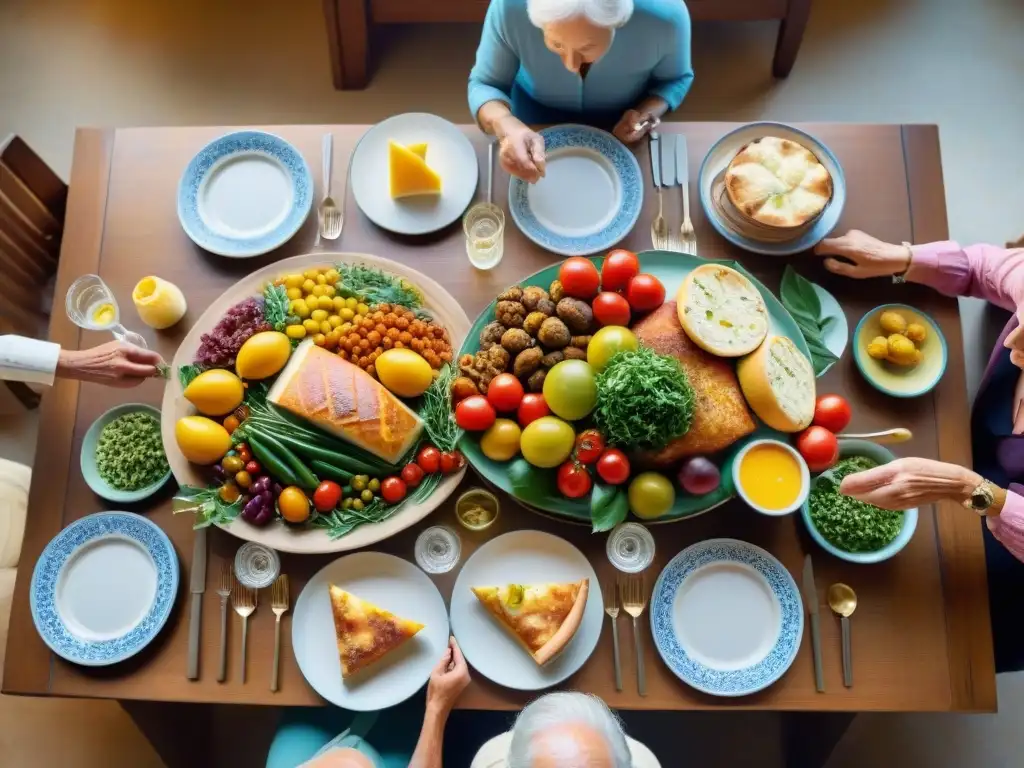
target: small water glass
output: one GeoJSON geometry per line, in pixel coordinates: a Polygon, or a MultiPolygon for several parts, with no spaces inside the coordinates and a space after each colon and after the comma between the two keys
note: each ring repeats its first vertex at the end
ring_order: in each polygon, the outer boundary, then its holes
{"type": "Polygon", "coordinates": [[[456,532],[447,526],[433,526],[423,531],[416,540],[414,551],[416,561],[425,572],[431,574],[438,574],[450,571],[458,564],[461,556],[461,540],[456,532]]]}
{"type": "Polygon", "coordinates": [[[630,522],[620,524],[613,529],[607,541],[606,548],[606,553],[610,561],[618,570],[628,573],[637,573],[646,569],[653,560],[655,552],[655,544],[653,536],[647,528],[640,524],[630,522]]]}
{"type": "Polygon", "coordinates": [[[149,348],[145,338],[139,334],[129,330],[120,323],[118,303],[112,291],[98,275],[88,274],[77,278],[68,289],[65,304],[67,317],[80,328],[99,331],[108,330],[120,341],[143,348],[149,348]],[[110,319],[102,321],[96,320],[105,304],[109,306],[110,319]]]}
{"type": "Polygon", "coordinates": [[[478,203],[468,210],[463,219],[467,255],[472,265],[480,270],[490,270],[500,262],[503,256],[503,237],[505,222],[504,214],[501,208],[491,203],[478,203]]]}

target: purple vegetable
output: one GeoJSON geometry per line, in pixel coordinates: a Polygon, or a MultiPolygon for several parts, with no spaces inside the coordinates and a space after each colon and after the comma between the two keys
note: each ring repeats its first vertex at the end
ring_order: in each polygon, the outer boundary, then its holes
{"type": "Polygon", "coordinates": [[[264,491],[269,491],[271,486],[270,478],[267,476],[261,476],[254,481],[250,487],[252,493],[261,495],[264,491]]]}
{"type": "Polygon", "coordinates": [[[272,493],[269,489],[261,492],[260,496],[263,500],[265,506],[272,509],[274,501],[272,493]]]}
{"type": "Polygon", "coordinates": [[[279,496],[284,488],[280,484],[275,482],[273,485],[273,493],[275,498],[279,496]]]}
{"type": "Polygon", "coordinates": [[[213,467],[213,476],[217,483],[223,483],[226,479],[226,473],[221,465],[218,464],[213,467]]]}
{"type": "Polygon", "coordinates": [[[265,505],[263,499],[258,496],[254,496],[246,502],[242,512],[243,518],[249,522],[256,524],[256,520],[260,515],[264,509],[265,505]]]}
{"type": "Polygon", "coordinates": [[[704,495],[713,491],[719,487],[721,478],[719,469],[709,460],[702,456],[697,456],[687,459],[682,465],[678,474],[678,481],[680,486],[689,493],[695,495],[704,495]]]}

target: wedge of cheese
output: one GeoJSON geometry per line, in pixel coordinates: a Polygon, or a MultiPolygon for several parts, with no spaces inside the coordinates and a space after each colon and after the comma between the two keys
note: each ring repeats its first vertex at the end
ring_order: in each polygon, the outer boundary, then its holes
{"type": "MultiPolygon", "coordinates": [[[[442,187],[441,177],[426,164],[423,156],[394,141],[389,141],[389,171],[390,193],[393,199],[422,195],[435,195],[440,194],[442,187]]],[[[426,152],[426,145],[422,145],[424,157],[426,152]]]]}
{"type": "Polygon", "coordinates": [[[267,400],[308,421],[323,430],[355,445],[390,463],[396,463],[418,439],[423,429],[423,423],[419,416],[365,371],[308,340],[298,346],[268,393],[267,400]]]}
{"type": "Polygon", "coordinates": [[[816,398],[815,374],[811,363],[789,337],[769,336],[756,351],[739,361],[737,365],[737,374],[741,388],[751,408],[764,423],[775,429],[786,432],[797,432],[809,426],[813,418],[816,398]]]}
{"type": "Polygon", "coordinates": [[[410,144],[406,145],[411,152],[417,155],[422,159],[425,160],[428,147],[428,143],[417,143],[415,144],[410,144]]]}
{"type": "Polygon", "coordinates": [[[708,264],[694,269],[684,280],[677,294],[677,311],[680,324],[692,341],[707,352],[720,357],[737,357],[750,353],[762,343],[768,331],[768,314],[763,298],[752,282],[739,272],[727,266],[708,264]]]}

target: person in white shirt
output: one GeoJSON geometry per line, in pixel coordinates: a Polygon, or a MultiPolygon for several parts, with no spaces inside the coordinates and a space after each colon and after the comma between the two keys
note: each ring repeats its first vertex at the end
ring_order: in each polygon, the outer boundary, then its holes
{"type": "Polygon", "coordinates": [[[63,349],[56,343],[13,335],[0,335],[0,380],[52,385],[56,377],[85,381],[116,387],[133,387],[145,380],[159,375],[158,365],[163,363],[161,356],[154,351],[117,341],[112,341],[89,349],[78,351],[63,349]]]}
{"type": "Polygon", "coordinates": [[[554,692],[538,698],[525,707],[519,715],[512,730],[495,737],[483,745],[472,761],[471,768],[660,768],[660,764],[649,748],[625,735],[618,719],[599,697],[579,692],[554,692]]]}

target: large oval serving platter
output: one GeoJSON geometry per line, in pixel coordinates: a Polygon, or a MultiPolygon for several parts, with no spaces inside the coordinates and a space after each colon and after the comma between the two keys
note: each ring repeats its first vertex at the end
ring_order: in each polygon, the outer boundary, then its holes
{"type": "MultiPolygon", "coordinates": [[[[276,262],[247,276],[228,289],[212,303],[192,327],[175,354],[172,367],[173,371],[164,392],[161,421],[163,444],[173,474],[179,484],[206,487],[209,483],[209,469],[190,464],[178,449],[174,435],[174,425],[179,418],[194,414],[195,410],[185,398],[177,374],[179,367],[194,361],[201,335],[212,330],[230,307],[251,296],[261,294],[264,285],[280,276],[324,265],[340,263],[367,265],[408,280],[416,285],[423,294],[425,306],[448,331],[454,349],[459,349],[466,337],[470,322],[462,307],[440,284],[425,275],[400,263],[367,254],[325,252],[298,256],[276,262]]],[[[331,540],[325,530],[313,527],[293,528],[276,521],[263,528],[253,526],[239,518],[222,527],[241,539],[258,542],[280,551],[307,554],[341,552],[370,545],[397,533],[422,520],[448,498],[462,479],[464,470],[442,480],[437,489],[422,503],[406,505],[392,517],[381,523],[361,526],[343,537],[331,540]]]]}
{"type": "MultiPolygon", "coordinates": [[[[809,359],[810,353],[795,321],[773,293],[735,261],[712,261],[677,252],[659,251],[646,251],[638,254],[642,272],[652,274],[665,285],[667,300],[673,300],[684,278],[696,267],[712,263],[725,264],[747,275],[764,298],[769,316],[769,333],[790,337],[809,359]]],[[[714,492],[701,496],[677,493],[674,506],[666,515],[653,522],[662,523],[695,516],[721,505],[736,495],[732,479],[732,462],[736,454],[749,440],[766,437],[778,437],[779,433],[758,422],[758,427],[753,434],[726,449],[719,464],[722,478],[721,485],[714,492]]],[[[555,470],[550,470],[550,488],[538,490],[535,497],[528,500],[518,499],[525,506],[555,516],[586,524],[590,523],[590,497],[577,500],[565,498],[554,487],[555,470]]],[[[470,464],[485,481],[515,497],[508,472],[508,463],[495,461],[486,457],[480,449],[478,437],[466,434],[459,445],[470,464]]],[[[479,348],[479,335],[484,326],[495,318],[496,301],[492,301],[476,320],[460,353],[475,353],[479,348]]],[[[561,263],[557,263],[520,280],[518,284],[524,287],[535,285],[546,288],[557,278],[561,263]]],[[[600,268],[604,257],[592,257],[591,261],[600,268]]]]}

